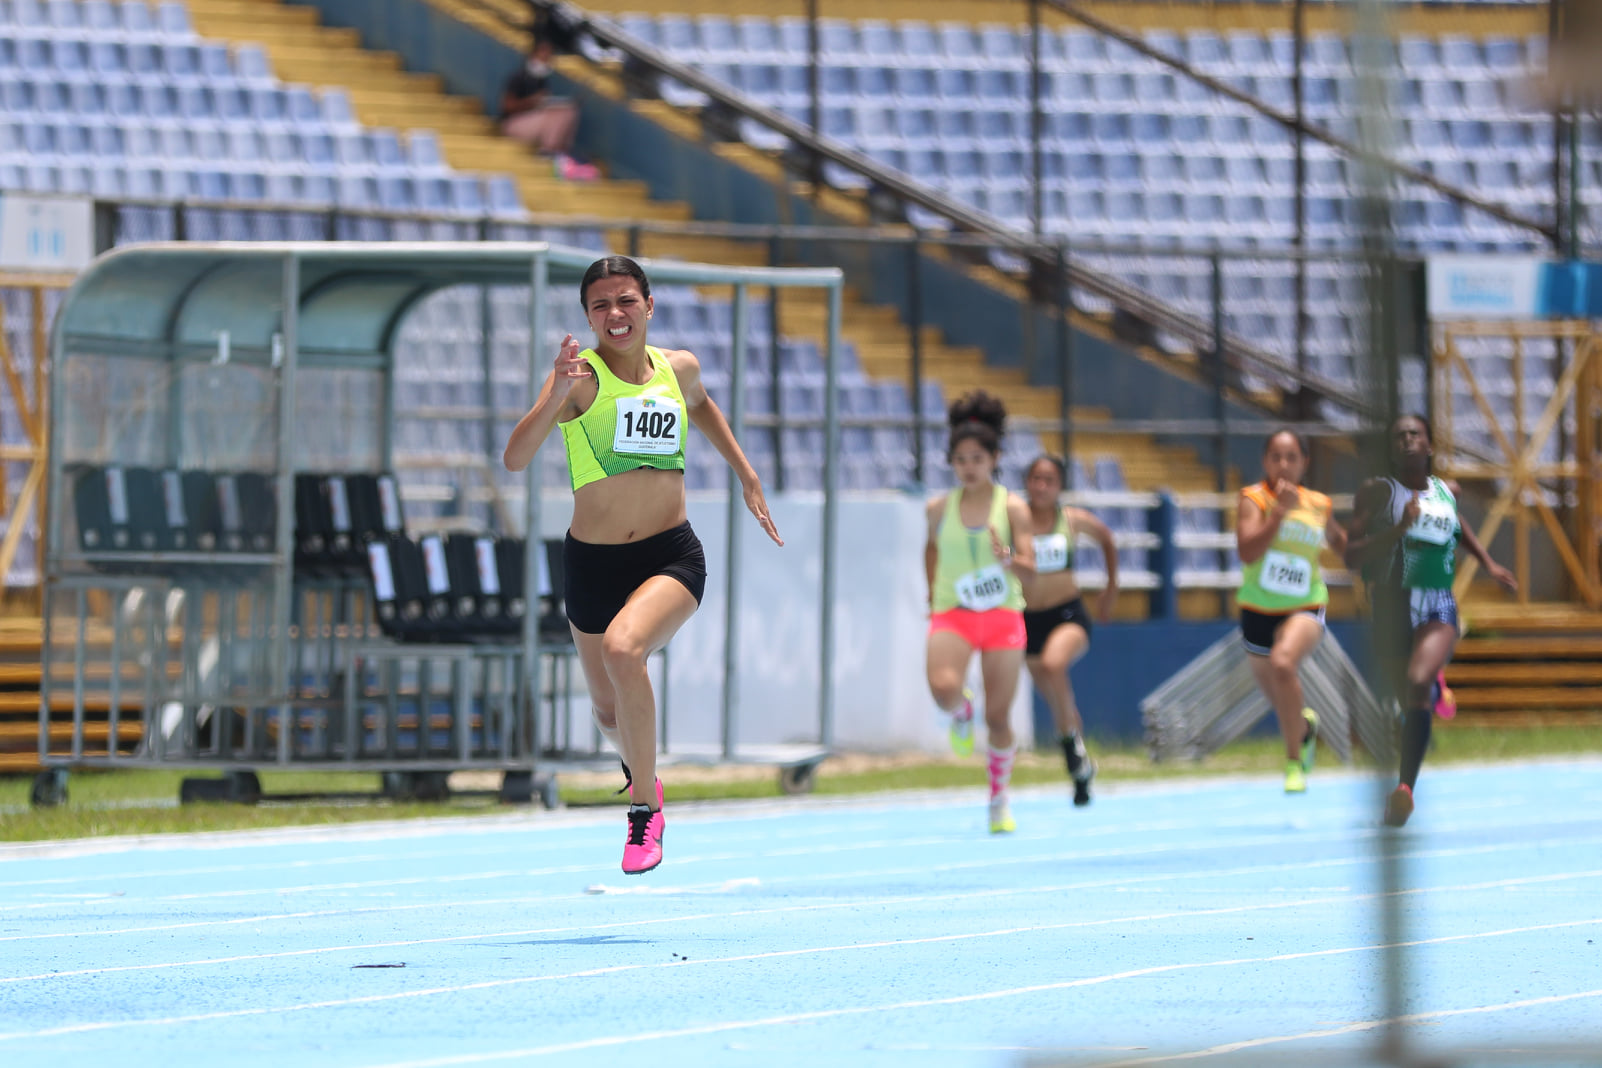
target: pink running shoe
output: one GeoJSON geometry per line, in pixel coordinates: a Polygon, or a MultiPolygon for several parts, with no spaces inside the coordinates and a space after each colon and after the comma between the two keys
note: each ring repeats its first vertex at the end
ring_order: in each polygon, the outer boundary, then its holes
{"type": "Polygon", "coordinates": [[[1433,711],[1436,716],[1443,720],[1449,720],[1455,717],[1457,709],[1457,703],[1453,691],[1447,686],[1443,670],[1438,673],[1436,681],[1437,693],[1433,711]]]}
{"type": "Polygon", "coordinates": [[[625,874],[636,875],[651,871],[660,864],[663,855],[662,840],[664,829],[664,818],[661,810],[652,811],[645,805],[635,804],[630,806],[627,815],[629,827],[623,854],[622,870],[625,874]]]}
{"type": "Polygon", "coordinates": [[[1387,826],[1400,827],[1406,824],[1414,809],[1414,799],[1412,791],[1405,783],[1401,783],[1393,791],[1388,799],[1384,816],[1384,822],[1387,826]]]}
{"type": "MultiPolygon", "coordinates": [[[[618,796],[628,794],[632,787],[632,775],[626,763],[619,761],[626,778],[625,786],[619,790],[615,792],[614,796],[618,796]]],[[[659,809],[664,805],[664,793],[662,781],[658,777],[655,781],[656,793],[659,809]]]]}

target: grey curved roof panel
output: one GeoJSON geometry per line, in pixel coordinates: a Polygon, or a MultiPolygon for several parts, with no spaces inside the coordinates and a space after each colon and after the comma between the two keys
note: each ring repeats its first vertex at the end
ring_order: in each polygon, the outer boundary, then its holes
{"type": "MultiPolygon", "coordinates": [[[[266,352],[283,324],[285,265],[294,260],[299,270],[297,349],[325,357],[386,355],[396,325],[413,303],[435,290],[459,284],[529,285],[537,261],[544,260],[548,285],[576,285],[595,257],[595,252],[544,243],[386,243],[296,242],[292,243],[158,243],[121,247],[97,259],[80,276],[65,299],[56,327],[62,346],[169,359],[184,350],[212,348],[225,330],[235,350],[266,352]]],[[[722,267],[666,261],[642,261],[653,281],[669,283],[829,286],[839,284],[840,272],[834,268],[792,269],[722,267]]]]}

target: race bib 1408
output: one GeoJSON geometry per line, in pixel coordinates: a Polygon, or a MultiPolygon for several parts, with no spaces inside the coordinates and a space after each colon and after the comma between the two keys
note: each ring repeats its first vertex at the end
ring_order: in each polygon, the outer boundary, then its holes
{"type": "Polygon", "coordinates": [[[680,450],[683,434],[683,417],[679,405],[671,399],[655,397],[619,397],[616,402],[616,425],[612,452],[620,454],[659,456],[672,455],[680,450]]]}
{"type": "Polygon", "coordinates": [[[971,611],[985,611],[999,607],[1005,603],[1009,592],[1006,574],[1000,565],[992,565],[961,575],[955,582],[957,600],[960,606],[971,611]]]}

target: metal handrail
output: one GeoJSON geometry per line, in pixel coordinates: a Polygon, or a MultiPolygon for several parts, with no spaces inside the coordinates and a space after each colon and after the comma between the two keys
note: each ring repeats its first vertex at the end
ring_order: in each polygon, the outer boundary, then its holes
{"type": "MultiPolygon", "coordinates": [[[[1217,333],[1212,323],[1177,311],[1170,304],[1116,280],[1080,267],[1066,256],[1068,245],[1041,242],[948,198],[932,188],[818,133],[776,110],[751,102],[742,94],[689,64],[682,63],[609,22],[602,21],[560,0],[531,0],[531,5],[546,12],[559,11],[574,30],[641,63],[655,74],[666,76],[701,93],[721,107],[785,136],[810,159],[809,177],[817,177],[817,160],[826,160],[853,173],[907,205],[914,205],[959,227],[983,236],[988,246],[1024,258],[1032,269],[1050,278],[1063,268],[1071,285],[1135,313],[1161,331],[1212,352],[1217,333]]],[[[1373,406],[1321,378],[1240,339],[1225,336],[1218,355],[1241,370],[1256,369],[1289,381],[1360,416],[1374,415],[1373,406]]],[[[506,13],[479,0],[465,0],[512,30],[533,33],[532,25],[513,21],[506,13]]]]}
{"type": "Polygon", "coordinates": [[[1389,156],[1371,152],[1318,125],[1303,120],[1225,82],[1197,70],[1187,62],[1151,46],[1139,37],[1121,29],[1082,8],[1072,0],[1041,0],[1060,13],[1146,57],[1164,65],[1212,91],[1251,108],[1294,132],[1298,131],[1359,161],[1374,165],[1507,223],[1536,232],[1555,244],[1558,238],[1556,227],[1522,215],[1502,206],[1482,199],[1462,188],[1389,156]]]}

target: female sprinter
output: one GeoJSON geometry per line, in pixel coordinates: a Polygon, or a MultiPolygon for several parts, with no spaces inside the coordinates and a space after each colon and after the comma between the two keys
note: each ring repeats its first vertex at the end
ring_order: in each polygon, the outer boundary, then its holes
{"type": "Polygon", "coordinates": [[[1032,529],[1038,532],[1032,540],[1036,576],[1025,585],[1026,664],[1036,687],[1050,706],[1074,789],[1074,804],[1081,807],[1091,802],[1090,787],[1096,768],[1084,749],[1082,722],[1068,677],[1068,669],[1088,651],[1092,626],[1074,574],[1075,537],[1083,532],[1098,542],[1107,563],[1107,585],[1097,598],[1095,618],[1100,623],[1110,619],[1118,591],[1118,558],[1111,531],[1090,512],[1058,503],[1067,483],[1065,463],[1058,457],[1043,455],[1034,460],[1026,474],[1025,487],[1032,529]]]}
{"type": "Polygon", "coordinates": [[[1493,561],[1473,533],[1460,519],[1453,489],[1430,473],[1432,450],[1430,426],[1422,415],[1405,415],[1390,426],[1392,475],[1367,481],[1357,494],[1346,557],[1350,566],[1361,566],[1369,591],[1376,641],[1388,694],[1399,700],[1403,713],[1399,783],[1388,798],[1383,821],[1393,827],[1403,826],[1413,811],[1416,782],[1431,735],[1432,691],[1458,639],[1458,610],[1452,590],[1459,542],[1505,588],[1516,591],[1517,581],[1513,574],[1493,561]]]}
{"type": "Polygon", "coordinates": [[[1268,436],[1263,453],[1264,481],[1241,490],[1237,513],[1237,544],[1244,577],[1238,596],[1243,640],[1257,684],[1274,707],[1286,750],[1285,793],[1302,793],[1314,760],[1318,722],[1316,713],[1305,705],[1298,669],[1322,637],[1329,593],[1321,574],[1319,555],[1326,544],[1339,553],[1345,548],[1346,533],[1333,518],[1330,498],[1300,486],[1310,457],[1304,440],[1288,428],[1268,436]]]}
{"type": "Polygon", "coordinates": [[[769,513],[760,481],[703,385],[697,358],[689,352],[649,348],[645,333],[654,308],[648,280],[638,263],[613,255],[591,264],[580,283],[580,299],[597,343],[584,351],[571,335],[566,336],[535,405],[514,428],[503,457],[512,472],[525,469],[555,425],[562,429],[574,493],[574,514],[565,542],[566,610],[600,730],[618,750],[630,775],[628,827],[622,871],[637,875],[655,868],[662,860],[662,787],[655,774],[656,728],[654,695],[646,669],[647,656],[663,647],[698,608],[706,578],[703,550],[687,519],[684,479],[685,416],[703,433],[739,476],[746,505],[775,544],[783,544],[769,513]]]}
{"type": "Polygon", "coordinates": [[[931,610],[927,657],[928,685],[939,709],[951,716],[950,737],[953,749],[962,756],[973,752],[973,707],[964,681],[972,652],[979,651],[984,690],[989,752],[989,828],[994,834],[1015,831],[1008,793],[1016,747],[1009,718],[1025,647],[1024,602],[1019,576],[1033,573],[1028,505],[994,481],[1006,416],[1002,402],[980,390],[965,395],[950,406],[948,456],[959,485],[949,493],[928,502],[928,532],[925,556],[931,610]]]}

